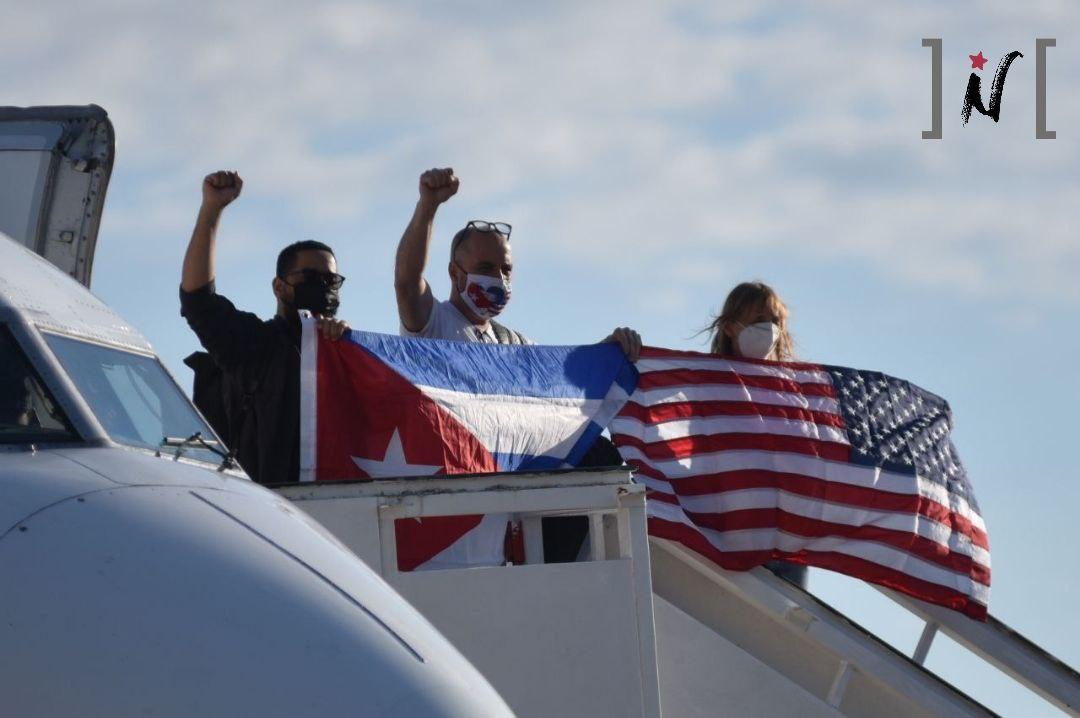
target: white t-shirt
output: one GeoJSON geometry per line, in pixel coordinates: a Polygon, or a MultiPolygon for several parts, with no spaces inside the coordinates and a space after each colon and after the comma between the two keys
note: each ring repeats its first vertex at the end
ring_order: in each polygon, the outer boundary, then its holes
{"type": "MultiPolygon", "coordinates": [[[[399,332],[403,336],[487,343],[499,343],[490,321],[486,328],[481,329],[472,324],[451,301],[434,300],[431,312],[426,325],[419,332],[412,332],[400,324],[399,332]]],[[[534,344],[531,340],[519,334],[525,344],[534,344]]]]}

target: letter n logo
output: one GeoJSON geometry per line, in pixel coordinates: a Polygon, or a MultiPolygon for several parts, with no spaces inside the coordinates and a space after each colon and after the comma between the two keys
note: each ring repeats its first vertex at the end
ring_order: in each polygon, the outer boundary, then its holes
{"type": "Polygon", "coordinates": [[[981,79],[974,71],[970,75],[964,99],[962,114],[963,124],[967,125],[973,108],[982,114],[991,118],[994,122],[998,122],[1001,110],[1002,94],[1007,73],[1013,61],[1018,57],[1024,57],[1019,51],[1013,51],[1003,58],[998,65],[992,82],[989,107],[984,106],[981,94],[981,79]]]}

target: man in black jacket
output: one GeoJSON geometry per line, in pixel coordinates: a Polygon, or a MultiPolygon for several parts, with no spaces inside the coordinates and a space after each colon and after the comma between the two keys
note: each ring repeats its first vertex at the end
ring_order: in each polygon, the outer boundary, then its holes
{"type": "Polygon", "coordinates": [[[330,247],[315,241],[296,242],[280,252],[272,288],[278,304],[274,318],[264,321],[251,313],[238,310],[229,300],[215,291],[214,248],[217,228],[223,209],[240,195],[243,183],[237,172],[219,171],[205,177],[202,187],[203,202],[184,260],[180,292],[181,312],[208,353],[189,356],[186,363],[196,370],[195,400],[251,478],[262,484],[294,483],[299,477],[300,309],[312,311],[324,336],[337,340],[349,327],[334,317],[338,307],[338,291],[345,278],[337,273],[336,259],[330,247]]]}

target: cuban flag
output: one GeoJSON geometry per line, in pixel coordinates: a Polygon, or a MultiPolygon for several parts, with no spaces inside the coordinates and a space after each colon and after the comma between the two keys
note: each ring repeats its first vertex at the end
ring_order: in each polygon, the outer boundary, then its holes
{"type": "MultiPolygon", "coordinates": [[[[323,338],[311,320],[304,320],[301,359],[301,481],[335,481],[550,469],[575,466],[634,391],[638,374],[615,343],[581,346],[513,346],[401,337],[351,330],[337,342],[323,338]]],[[[396,524],[399,570],[408,570],[504,564],[504,544],[508,515],[483,515],[399,520],[396,524]]]]}

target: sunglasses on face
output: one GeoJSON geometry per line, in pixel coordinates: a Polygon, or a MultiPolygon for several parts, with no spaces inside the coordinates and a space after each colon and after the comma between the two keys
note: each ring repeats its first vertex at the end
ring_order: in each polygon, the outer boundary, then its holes
{"type": "Polygon", "coordinates": [[[324,288],[336,290],[342,286],[345,280],[344,276],[330,272],[324,272],[313,269],[298,269],[286,273],[286,277],[297,274],[303,274],[303,282],[319,282],[324,288]]]}

